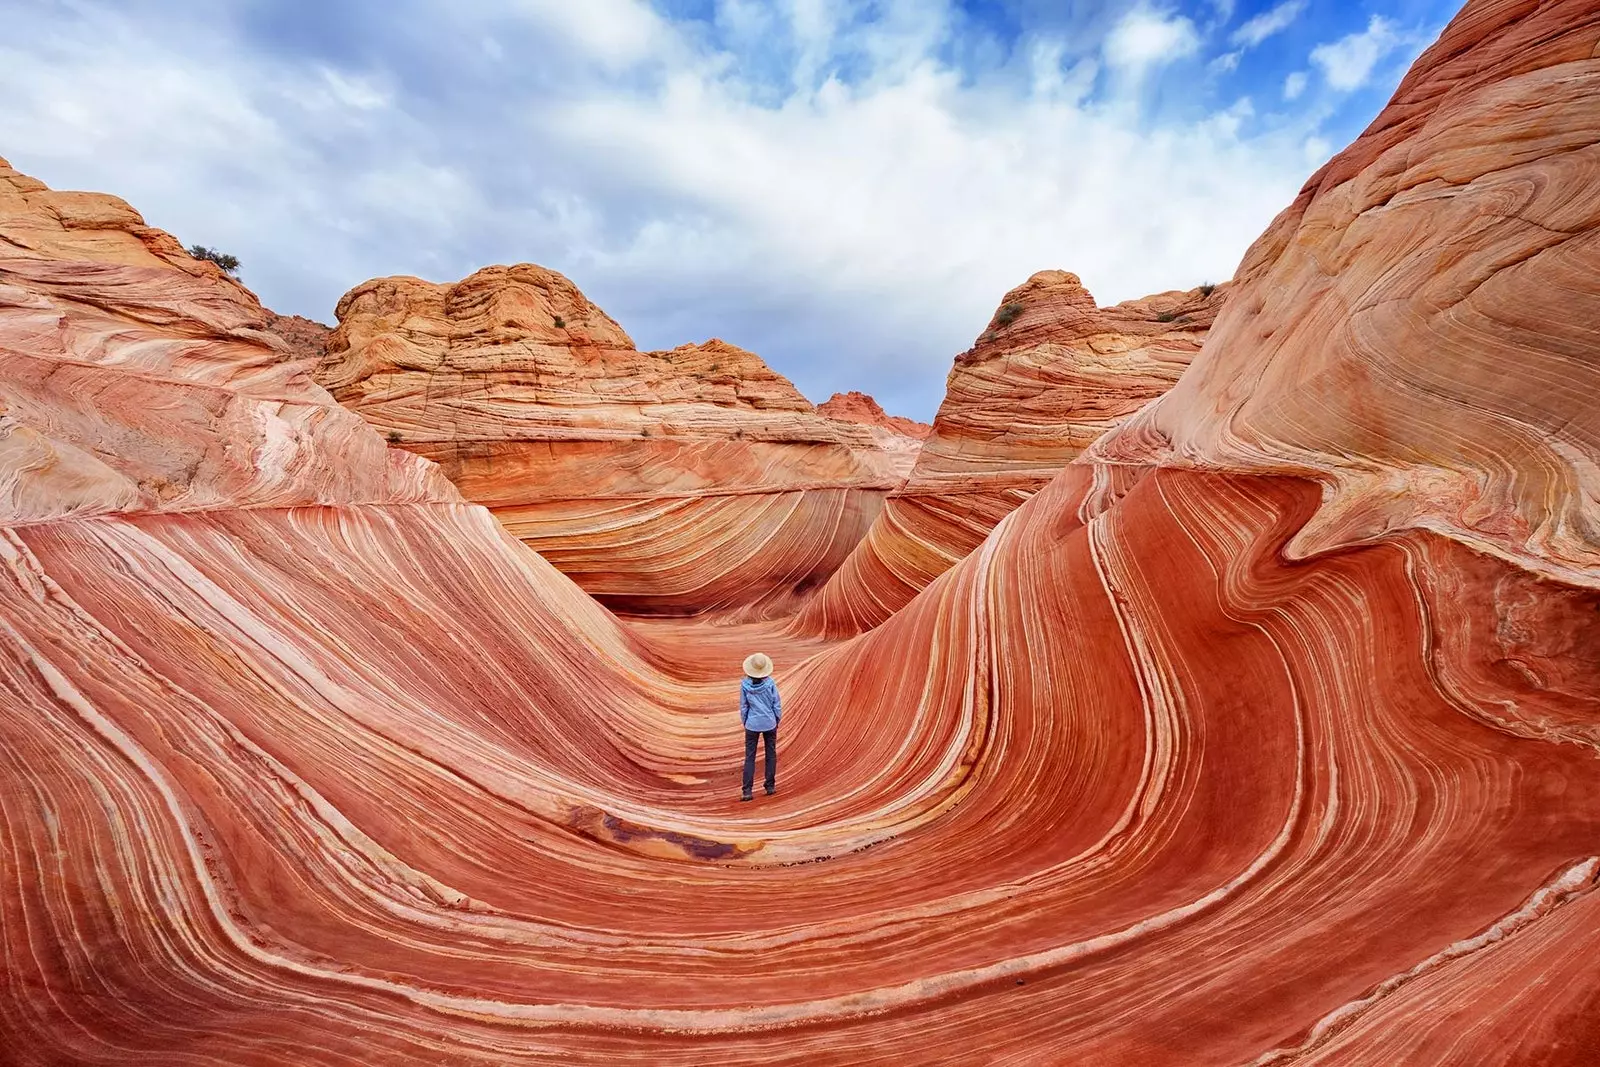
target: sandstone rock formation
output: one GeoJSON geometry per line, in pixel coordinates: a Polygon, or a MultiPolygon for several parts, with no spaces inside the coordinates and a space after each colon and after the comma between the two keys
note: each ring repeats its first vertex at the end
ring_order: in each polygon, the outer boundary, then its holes
{"type": "Polygon", "coordinates": [[[1474,0],[1418,62],[1392,105],[1253,248],[1201,356],[1165,400],[1103,437],[888,621],[846,642],[783,639],[769,623],[619,622],[439,477],[300,378],[238,285],[183,262],[116,201],[70,200],[0,170],[0,397],[6,405],[0,500],[0,1050],[14,1064],[383,1065],[920,1063],[1586,1065],[1600,1059],[1600,602],[1589,380],[1600,354],[1573,342],[1570,321],[1599,322],[1593,132],[1600,128],[1600,10],[1588,2],[1474,0]],[[740,805],[731,685],[742,652],[758,642],[777,658],[786,707],[780,794],[740,805]],[[1325,375],[1289,388],[1286,292],[1324,327],[1297,340],[1325,375]],[[1374,403],[1359,441],[1341,418],[1340,391],[1354,380],[1374,403]],[[1403,305],[1389,333],[1362,330],[1375,290],[1403,305]],[[1236,345],[1255,350],[1261,398],[1240,397],[1236,345]],[[1440,311],[1428,277],[1481,269],[1440,311]],[[1350,476],[1361,463],[1385,467],[1386,496],[1350,476]],[[1454,493],[1476,475],[1483,506],[1462,510],[1454,493]],[[1437,174],[1391,196],[1386,181],[1437,174]]]}
{"type": "Polygon", "coordinates": [[[817,406],[818,413],[832,419],[861,424],[888,430],[902,437],[924,440],[931,431],[931,426],[907,418],[888,415],[874,398],[858,391],[834,393],[826,402],[817,406]]]}
{"type": "Polygon", "coordinates": [[[296,358],[319,364],[323,360],[332,329],[324,324],[296,315],[285,316],[268,312],[267,328],[284,340],[296,358]]]}
{"type": "Polygon", "coordinates": [[[917,446],[895,432],[822,417],[796,388],[752,353],[718,340],[661,352],[639,352],[622,328],[558,273],[524,264],[487,268],[454,285],[436,285],[413,278],[384,278],[362,284],[345,296],[318,380],[395,444],[436,461],[470,499],[489,506],[509,529],[606,604],[631,612],[685,614],[779,602],[826,579],[864,534],[888,492],[904,480],[917,446]]]}
{"type": "Polygon", "coordinates": [[[436,468],[400,454],[387,456],[383,444],[355,418],[337,409],[280,337],[254,296],[208,261],[192,259],[170,235],[148,227],[126,202],[99,194],[54,192],[0,161],[0,347],[4,360],[4,390],[0,394],[0,500],[12,523],[117,512],[191,512],[218,508],[263,508],[353,502],[429,500],[451,490],[436,468]]]}
{"type": "Polygon", "coordinates": [[[931,581],[980,544],[999,521],[1050,480],[1096,438],[1172,386],[1202,344],[1228,289],[1226,284],[1160,294],[1101,309],[1074,273],[1044,270],[1008,293],[973,349],[957,357],[934,425],[903,488],[891,495],[867,536],[796,620],[800,631],[847,636],[879,624],[904,606],[931,581]]]}
{"type": "Polygon", "coordinates": [[[874,398],[858,391],[836,393],[816,409],[818,414],[839,422],[867,427],[877,450],[862,454],[876,459],[880,466],[897,485],[903,484],[912,472],[924,441],[931,431],[931,427],[907,418],[888,415],[874,398]]]}
{"type": "Polygon", "coordinates": [[[1374,540],[1404,529],[1431,529],[1560,581],[1590,584],[1600,563],[1600,527],[1595,526],[1600,474],[1591,457],[1600,434],[1597,351],[1600,198],[1588,195],[1599,159],[1600,104],[1591,69],[1592,14],[1583,4],[1472,4],[1400,86],[1392,103],[1358,141],[1320,170],[1249,252],[1239,270],[1240,289],[1202,357],[1174,391],[1095,449],[1098,460],[1303,476],[1325,484],[1329,500],[1289,547],[1296,556],[1374,540]]]}

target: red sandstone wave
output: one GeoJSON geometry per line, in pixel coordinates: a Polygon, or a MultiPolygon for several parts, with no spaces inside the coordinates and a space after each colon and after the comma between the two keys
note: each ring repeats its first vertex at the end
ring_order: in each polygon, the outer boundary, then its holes
{"type": "Polygon", "coordinates": [[[797,630],[846,637],[874,627],[901,609],[936,577],[978,546],[1004,517],[1053,478],[1099,436],[1172,386],[1201,346],[1229,288],[1226,284],[1161,294],[1100,309],[1075,274],[1045,270],[1007,293],[989,326],[971,350],[957,357],[948,379],[946,396],[906,484],[890,496],[862,542],[796,619],[797,630]]]}
{"type": "Polygon", "coordinates": [[[299,374],[253,300],[108,199],[54,194],[0,170],[0,506],[0,842],[0,1046],[16,1064],[1019,1063],[1587,1064],[1599,1057],[1600,597],[1594,586],[1588,395],[1561,386],[1595,366],[1563,320],[1542,337],[1502,296],[1557,288],[1575,321],[1600,321],[1592,278],[1595,189],[1570,138],[1600,99],[1600,14],[1591,3],[1472,3],[1414,68],[1392,107],[1255,246],[1199,361],[1168,397],[1071,464],[888,621],[847,642],[774,637],[771,627],[668,620],[624,626],[413,454],[395,448],[299,374]],[[739,654],[758,639],[778,658],[786,708],[781,793],[752,806],[734,800],[738,741],[728,730],[739,654]],[[1437,317],[1411,310],[1392,334],[1343,328],[1368,287],[1394,293],[1396,240],[1413,266],[1471,261],[1480,236],[1498,267],[1437,317]],[[1327,372],[1283,393],[1272,374],[1239,402],[1235,346],[1264,343],[1283,372],[1294,352],[1272,346],[1283,292],[1326,321],[1306,359],[1327,372]],[[1481,177],[1430,186],[1428,211],[1353,196],[1406,166],[1461,179],[1464,158],[1481,177]],[[1432,403],[1427,355],[1507,351],[1498,375],[1459,363],[1470,406],[1432,403]],[[1356,452],[1335,388],[1364,374],[1378,402],[1356,452]],[[1361,462],[1390,469],[1388,498],[1350,480],[1361,462]],[[1328,541],[1330,518],[1361,514],[1365,537],[1328,541]],[[1484,488],[1479,511],[1451,495],[1470,476],[1484,488]],[[1528,243],[1522,258],[1498,244],[1508,226],[1528,243]]]}

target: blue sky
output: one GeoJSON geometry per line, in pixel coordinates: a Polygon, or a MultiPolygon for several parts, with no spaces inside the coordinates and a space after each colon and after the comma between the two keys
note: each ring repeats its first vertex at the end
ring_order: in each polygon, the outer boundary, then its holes
{"type": "Polygon", "coordinates": [[[513,0],[343,0],[0,0],[0,156],[56,187],[112,191],[178,237],[238,254],[244,280],[275,310],[331,321],[338,296],[365,278],[393,273],[453,281],[488,263],[534,261],[566,273],[648,349],[716,336],[759,352],[815,400],[851,387],[873,392],[892,412],[931,418],[952,359],[982,330],[1004,291],[1042,268],[1075,270],[1102,304],[1231,276],[1244,250],[1317,167],[1376,116],[1414,56],[1435,38],[1457,5],[1426,0],[1188,0],[1178,3],[1065,0],[513,0]]]}

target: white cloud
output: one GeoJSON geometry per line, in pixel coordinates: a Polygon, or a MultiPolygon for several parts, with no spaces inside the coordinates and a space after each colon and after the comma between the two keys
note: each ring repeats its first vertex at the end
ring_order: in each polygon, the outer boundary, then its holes
{"type": "Polygon", "coordinates": [[[1172,62],[1198,51],[1200,39],[1192,21],[1171,11],[1160,11],[1141,6],[1130,11],[1113,27],[1103,46],[1106,61],[1111,67],[1136,73],[1172,62]]]}
{"type": "Polygon", "coordinates": [[[1307,87],[1308,75],[1302,71],[1297,71],[1288,75],[1285,80],[1282,93],[1283,97],[1286,101],[1293,101],[1299,98],[1307,87]]]}
{"type": "Polygon", "coordinates": [[[1256,47],[1270,37],[1288,28],[1306,8],[1306,0],[1285,0],[1276,6],[1251,18],[1234,31],[1230,39],[1234,45],[1245,48],[1256,47]]]}
{"type": "MultiPolygon", "coordinates": [[[[824,5],[765,19],[761,5],[720,0],[718,18],[749,30],[715,43],[619,0],[628,27],[607,29],[549,4],[521,8],[516,25],[538,36],[520,39],[503,23],[422,8],[384,24],[410,37],[365,40],[362,55],[413,45],[371,66],[278,54],[246,37],[222,4],[184,21],[135,20],[106,6],[93,21],[36,13],[0,46],[0,155],[57,187],[114,191],[179,238],[239,254],[245,279],[274,309],[325,319],[344,290],[374,275],[404,273],[453,280],[486,263],[529,259],[566,272],[647,348],[718,335],[759,351],[815,398],[855,386],[875,393],[894,411],[930,416],[954,354],[971,344],[1004,292],[1041,268],[1075,270],[1103,304],[1230,275],[1246,247],[1303,183],[1312,151],[1301,126],[1263,132],[1246,99],[1168,119],[1094,97],[1095,61],[1041,39],[1004,70],[974,73],[942,59],[953,18],[924,3],[900,3],[901,20],[862,26],[824,5]],[[811,61],[814,85],[794,74],[811,61]]],[[[1189,20],[1143,7],[1117,25],[1103,52],[1121,76],[1154,76],[1163,61],[1196,52],[1199,37],[1189,20]]]]}
{"type": "Polygon", "coordinates": [[[519,0],[513,9],[554,32],[566,43],[610,69],[623,69],[641,62],[670,39],[670,27],[648,4],[635,0],[519,0]]]}
{"type": "Polygon", "coordinates": [[[1311,62],[1321,68],[1325,79],[1332,88],[1347,91],[1359,88],[1368,82],[1378,62],[1404,42],[1394,22],[1373,14],[1365,31],[1351,34],[1335,42],[1318,45],[1310,54],[1311,62]]]}
{"type": "Polygon", "coordinates": [[[1237,69],[1242,55],[1241,51],[1234,51],[1220,54],[1208,64],[1208,68],[1215,73],[1229,73],[1237,69]]]}
{"type": "Polygon", "coordinates": [[[392,94],[370,79],[348,76],[337,71],[325,68],[321,72],[329,93],[337,106],[362,110],[374,110],[388,106],[392,101],[392,94]]]}

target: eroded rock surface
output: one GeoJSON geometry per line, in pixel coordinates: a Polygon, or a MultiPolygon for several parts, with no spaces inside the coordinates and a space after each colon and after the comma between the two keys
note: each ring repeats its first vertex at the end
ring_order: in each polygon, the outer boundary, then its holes
{"type": "Polygon", "coordinates": [[[1600,197],[1593,194],[1600,169],[1600,96],[1594,89],[1592,11],[1584,4],[1473,3],[1401,84],[1392,103],[1357,142],[1322,168],[1244,258],[1239,286],[1204,353],[1172,392],[1094,448],[1098,460],[1304,476],[1327,485],[1330,499],[1290,548],[1297,555],[1369,541],[1402,529],[1432,529],[1566,582],[1591,583],[1600,560],[1600,470],[1593,461],[1600,434],[1600,360],[1600,197]]]}
{"type": "Polygon", "coordinates": [[[799,629],[845,636],[879,625],[981,542],[1001,519],[1053,478],[1099,436],[1172,386],[1201,346],[1230,286],[1226,284],[1156,295],[1100,309],[1075,274],[1044,270],[1007,294],[973,349],[958,356],[948,378],[946,396],[905,485],[891,496],[865,538],[797,620],[799,629]]]}
{"type": "Polygon", "coordinates": [[[905,479],[916,445],[883,428],[823,417],[791,383],[750,352],[716,339],[663,352],[639,352],[619,325],[556,272],[526,264],[487,268],[454,285],[436,285],[409,277],[368,281],[345,296],[319,379],[339,400],[399,446],[436,461],[470,499],[489,506],[506,526],[606,604],[631,612],[682,614],[780,604],[827,578],[864,534],[888,492],[905,479]]]}
{"type": "Polygon", "coordinates": [[[771,625],[674,619],[622,624],[418,458],[396,448],[301,377],[239,286],[173,255],[118,202],[64,201],[107,226],[73,229],[26,180],[0,173],[0,396],[6,404],[0,566],[0,1050],[17,1065],[695,1064],[914,1063],[1589,1065],[1600,1057],[1600,609],[1586,473],[1600,457],[1587,393],[1562,387],[1596,366],[1561,318],[1543,334],[1500,296],[1535,265],[1574,316],[1594,310],[1593,183],[1571,132],[1600,101],[1600,13],[1589,3],[1471,3],[1413,69],[1395,103],[1255,246],[1200,358],[1167,398],[1090,447],[891,618],[849,641],[781,637],[771,625]],[[779,794],[740,804],[733,709],[739,658],[754,645],[773,653],[786,700],[779,794]],[[1447,273],[1483,240],[1498,264],[1440,315],[1348,342],[1369,288],[1392,292],[1394,241],[1447,273]],[[1233,396],[1238,344],[1284,372],[1295,356],[1273,341],[1284,287],[1326,320],[1300,343],[1329,375],[1233,396]],[[1388,175],[1452,168],[1528,179],[1434,184],[1425,198],[1323,213],[1388,175]],[[1365,360],[1375,401],[1358,453],[1331,412],[1365,360]],[[1434,353],[1455,359],[1470,408],[1439,388],[1399,407],[1434,353]],[[1371,496],[1344,468],[1387,463],[1391,496],[1371,496]],[[1560,222],[1557,251],[1516,256],[1497,242],[1510,226],[1535,250],[1560,222]],[[1454,492],[1475,471],[1484,508],[1461,510],[1454,492]],[[1493,376],[1473,361],[1499,345],[1509,354],[1493,376]],[[1476,225],[1446,211],[1480,196],[1476,225]],[[1383,513],[1386,529],[1330,520],[1383,513]]]}
{"type": "Polygon", "coordinates": [[[284,340],[296,358],[305,360],[313,364],[320,364],[326,355],[327,345],[333,329],[322,323],[297,315],[278,315],[268,311],[268,328],[284,340]]]}
{"type": "Polygon", "coordinates": [[[858,391],[836,393],[817,407],[817,412],[829,418],[881,428],[902,436],[919,440],[925,439],[931,431],[931,426],[903,417],[888,415],[873,397],[858,391]]]}

